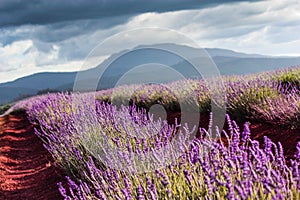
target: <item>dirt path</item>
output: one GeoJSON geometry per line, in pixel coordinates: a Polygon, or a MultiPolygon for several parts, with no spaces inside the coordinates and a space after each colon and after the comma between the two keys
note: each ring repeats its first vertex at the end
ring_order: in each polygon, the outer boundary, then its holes
{"type": "Polygon", "coordinates": [[[33,126],[28,121],[25,114],[21,113],[22,114],[4,116],[0,118],[0,200],[11,200],[28,199],[32,200],[39,199],[62,199],[58,191],[56,183],[62,180],[61,171],[53,165],[53,160],[47,150],[43,147],[42,143],[33,131],[33,126]]]}

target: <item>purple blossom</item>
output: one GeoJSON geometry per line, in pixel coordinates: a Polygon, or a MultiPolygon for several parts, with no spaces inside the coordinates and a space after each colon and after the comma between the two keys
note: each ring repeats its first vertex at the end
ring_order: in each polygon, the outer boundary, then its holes
{"type": "Polygon", "coordinates": [[[242,133],[242,137],[241,140],[243,143],[247,142],[250,138],[250,133],[249,124],[247,121],[244,125],[244,129],[242,133]]]}
{"type": "Polygon", "coordinates": [[[142,186],[138,186],[137,191],[137,199],[140,200],[145,200],[144,194],[144,190],[142,186]]]}
{"type": "Polygon", "coordinates": [[[296,146],[296,150],[295,157],[298,161],[299,163],[300,161],[300,142],[298,142],[296,146]]]}

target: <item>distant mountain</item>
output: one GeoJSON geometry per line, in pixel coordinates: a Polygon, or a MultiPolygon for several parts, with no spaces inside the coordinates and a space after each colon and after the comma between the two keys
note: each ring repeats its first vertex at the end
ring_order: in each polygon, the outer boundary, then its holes
{"type": "Polygon", "coordinates": [[[270,56],[263,55],[257,54],[249,54],[237,52],[232,50],[216,48],[205,48],[205,49],[211,57],[217,57],[219,56],[224,57],[241,58],[259,58],[272,57],[270,56]]]}
{"type": "Polygon", "coordinates": [[[51,73],[46,72],[44,73],[39,73],[24,77],[18,79],[14,81],[9,82],[0,84],[0,104],[7,103],[27,95],[33,95],[35,94],[39,91],[47,89],[55,89],[61,87],[62,85],[66,85],[69,84],[74,81],[76,74],[76,72],[68,73],[70,72],[60,73],[51,73]]]}
{"type": "Polygon", "coordinates": [[[227,75],[236,74],[246,74],[272,70],[282,68],[286,68],[288,67],[300,65],[300,57],[291,58],[277,57],[270,57],[250,58],[252,57],[246,58],[237,58],[218,56],[213,58],[213,59],[217,66],[221,66],[219,68],[221,74],[227,75]]]}
{"type": "MultiPolygon", "coordinates": [[[[300,57],[289,57],[291,58],[283,57],[232,57],[220,56],[216,56],[212,58],[219,70],[221,75],[241,75],[245,74],[256,73],[264,71],[268,71],[276,69],[285,68],[293,66],[299,66],[300,64],[300,57]]],[[[177,69],[180,69],[189,64],[185,61],[178,63],[173,66],[177,69]]]]}
{"type": "MultiPolygon", "coordinates": [[[[176,49],[189,55],[190,58],[200,59],[204,56],[202,51],[198,49],[182,45],[166,44],[158,45],[140,46],[130,51],[123,51],[112,55],[101,64],[95,68],[80,72],[81,76],[75,80],[79,83],[84,91],[91,89],[93,82],[98,82],[97,89],[104,89],[114,87],[120,78],[127,72],[131,70],[136,66],[141,66],[146,63],[158,63],[166,66],[170,66],[184,76],[188,78],[194,78],[196,73],[195,69],[189,63],[179,56],[173,53],[164,51],[163,49],[176,49]],[[101,69],[108,64],[110,64],[108,69],[104,73],[100,80],[98,80],[101,69]]],[[[300,65],[300,57],[275,57],[256,54],[247,54],[225,49],[209,48],[205,49],[217,66],[221,74],[245,74],[258,72],[293,66],[300,65]]],[[[0,84],[0,104],[10,102],[23,95],[34,95],[39,91],[48,89],[61,91],[72,90],[77,72],[54,73],[46,72],[44,73],[39,73],[28,76],[9,82],[0,84]]],[[[126,78],[143,81],[151,74],[159,79],[172,82],[172,78],[167,76],[169,71],[164,69],[164,70],[153,64],[146,65],[147,72],[143,73],[144,70],[132,73],[126,78]]]]}

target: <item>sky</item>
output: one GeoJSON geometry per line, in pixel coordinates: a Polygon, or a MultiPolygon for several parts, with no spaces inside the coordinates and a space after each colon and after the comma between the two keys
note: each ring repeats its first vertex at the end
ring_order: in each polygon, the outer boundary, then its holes
{"type": "Polygon", "coordinates": [[[300,0],[294,0],[284,1],[280,0],[258,1],[220,0],[216,1],[208,0],[119,0],[78,0],[68,1],[54,0],[50,1],[46,0],[0,0],[0,83],[9,81],[38,72],[63,72],[79,70],[86,56],[100,43],[114,34],[138,28],[153,27],[175,30],[196,41],[200,47],[223,48],[248,53],[254,53],[277,56],[300,56],[300,0]]]}

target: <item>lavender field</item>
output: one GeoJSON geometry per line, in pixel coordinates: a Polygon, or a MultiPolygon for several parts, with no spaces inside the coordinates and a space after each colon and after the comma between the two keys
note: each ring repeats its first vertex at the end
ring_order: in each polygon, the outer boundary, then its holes
{"type": "MultiPolygon", "coordinates": [[[[226,111],[224,127],[214,127],[211,106],[212,94],[203,80],[185,80],[162,85],[129,85],[93,93],[58,93],[34,97],[17,103],[11,110],[25,109],[31,122],[35,125],[35,132],[43,141],[46,148],[68,175],[65,183],[58,183],[58,189],[64,199],[300,199],[300,140],[296,146],[292,157],[285,156],[285,147],[279,142],[274,142],[265,135],[263,141],[254,140],[251,134],[250,125],[259,122],[299,133],[300,119],[300,67],[244,76],[223,76],[222,81],[226,90],[226,111]],[[192,109],[188,112],[201,112],[200,120],[207,118],[210,122],[204,127],[191,127],[187,124],[181,124],[179,120],[169,121],[157,118],[148,111],[153,104],[160,104],[171,114],[180,112],[179,101],[187,105],[197,105],[196,111],[192,109]],[[185,94],[193,92],[195,99],[185,94]]],[[[267,130],[271,133],[275,130],[267,130]]]]}

